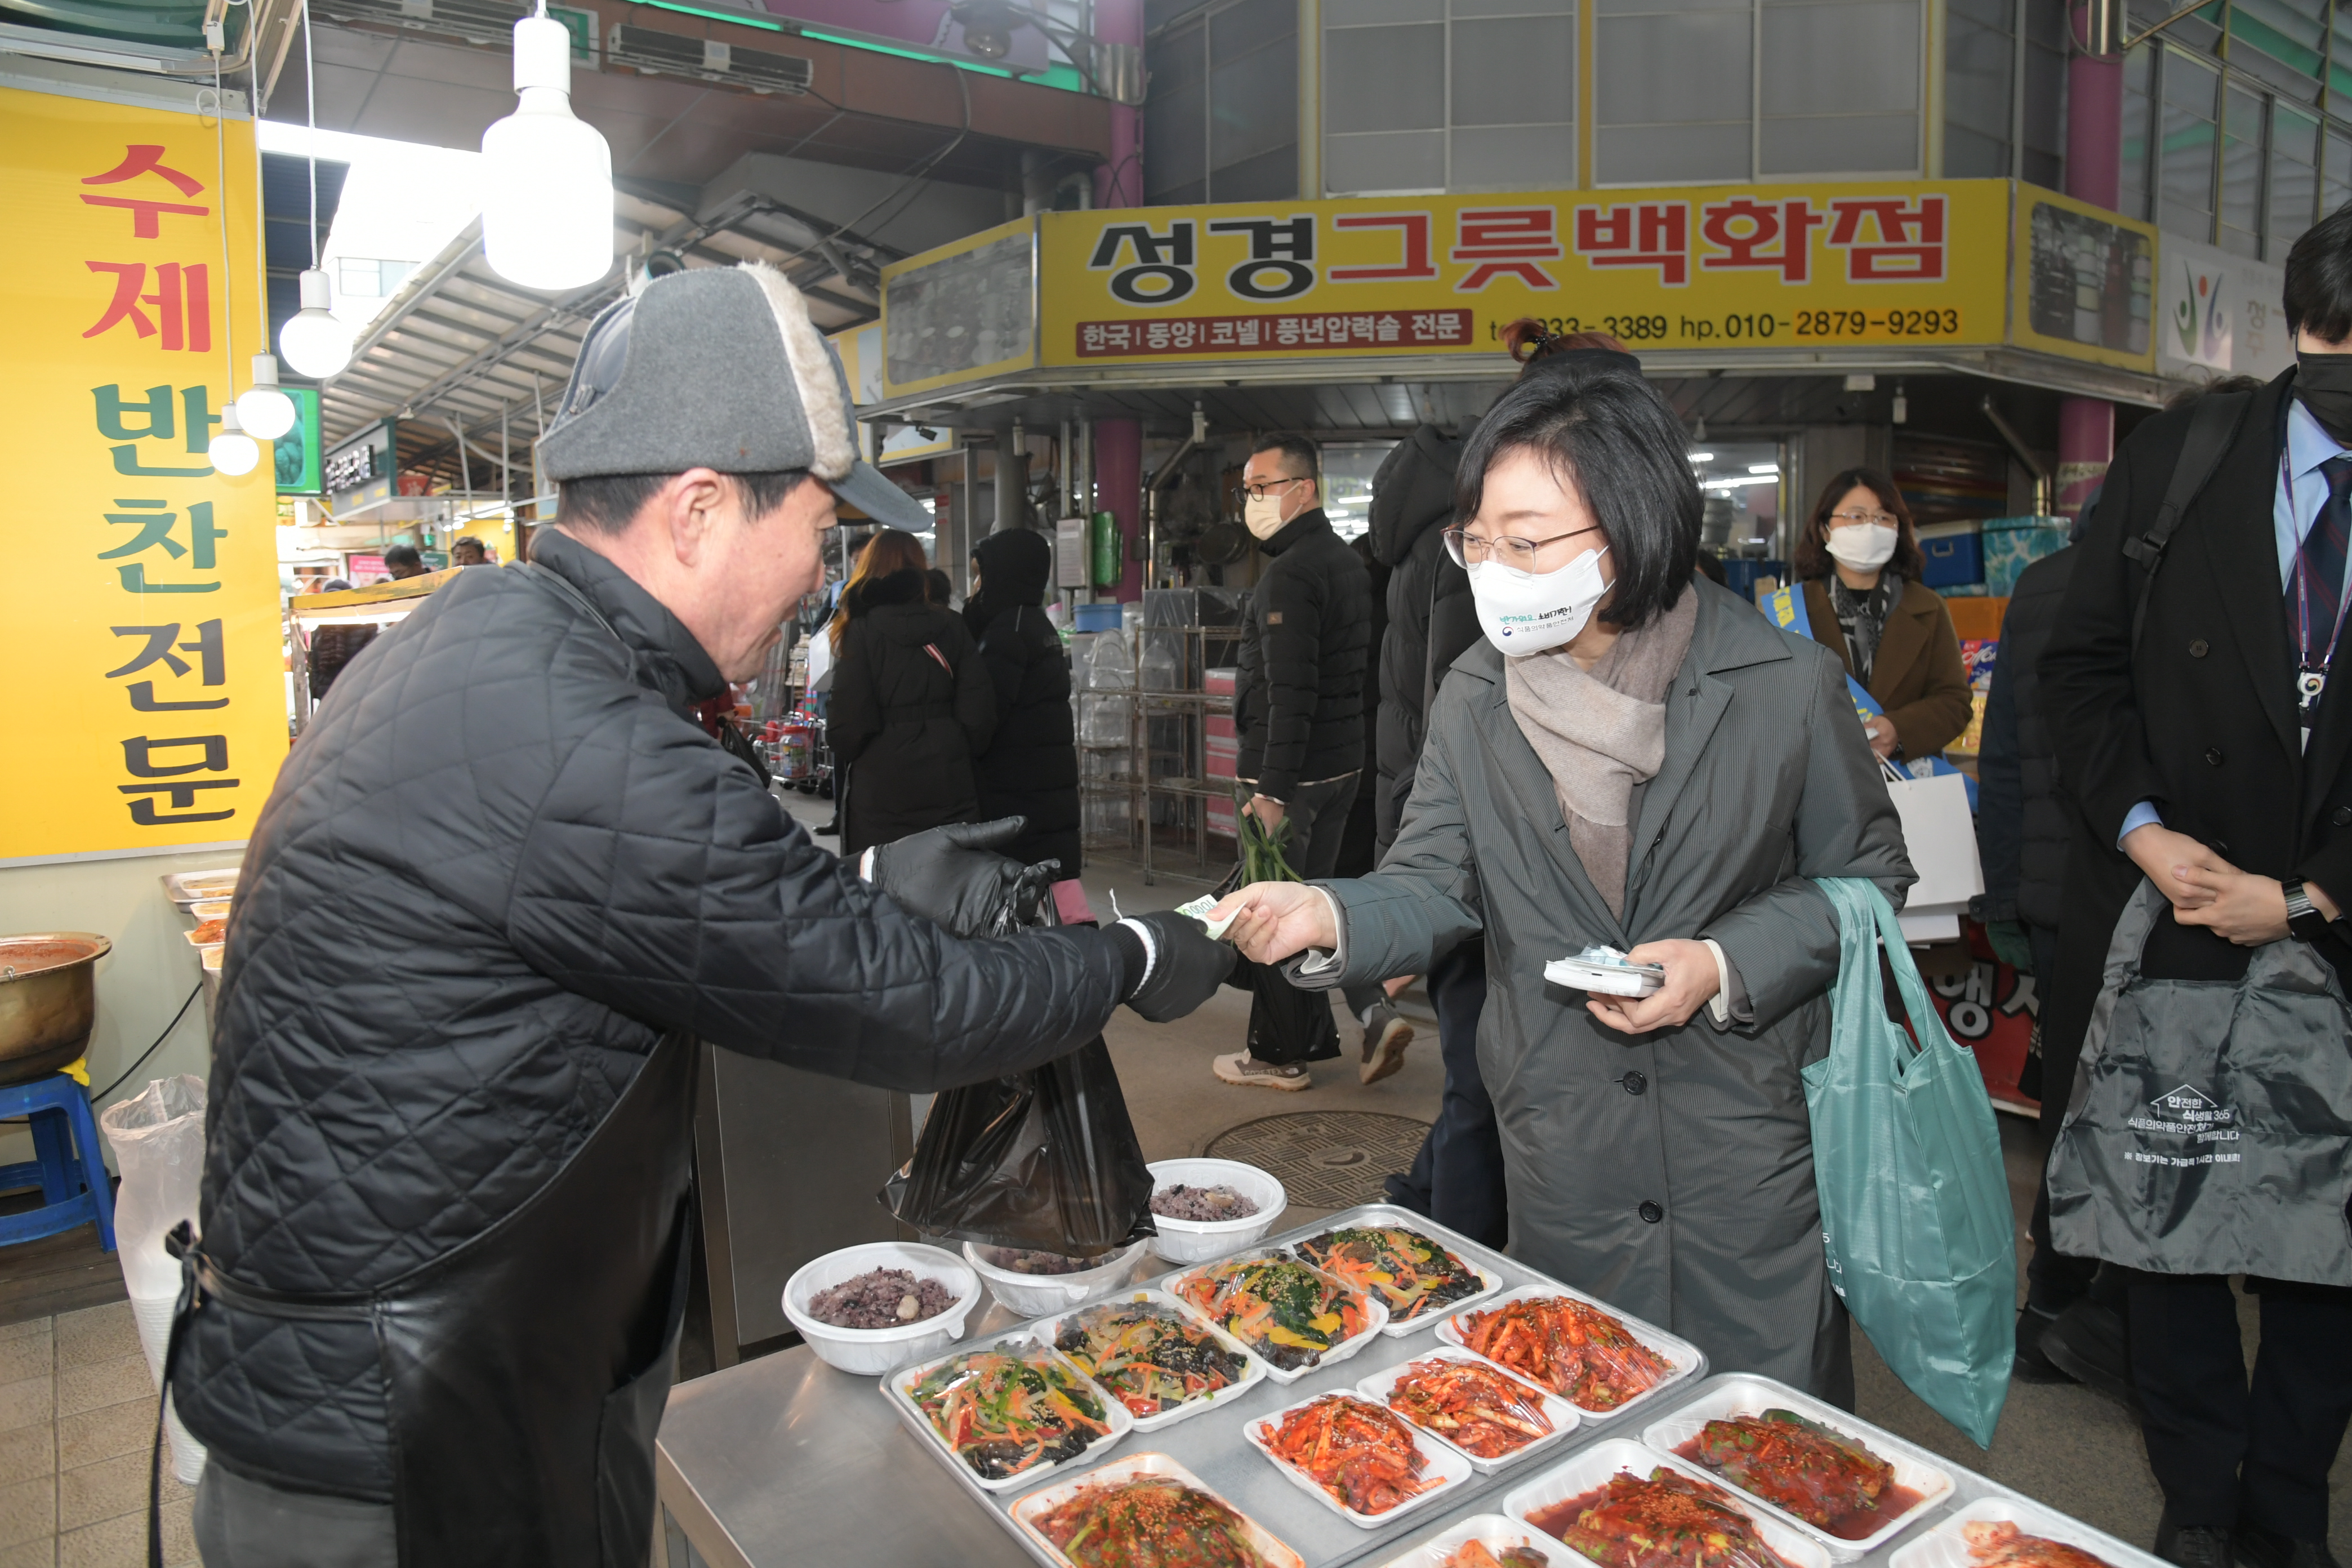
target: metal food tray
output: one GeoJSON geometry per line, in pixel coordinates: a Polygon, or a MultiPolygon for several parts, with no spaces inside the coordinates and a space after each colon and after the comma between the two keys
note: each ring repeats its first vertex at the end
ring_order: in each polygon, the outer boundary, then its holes
{"type": "MultiPolygon", "coordinates": [[[[1554,1464],[1562,1451],[1555,1447],[1446,1489],[1446,1500],[1376,1529],[1360,1528],[1301,1490],[1279,1468],[1248,1445],[1244,1426],[1322,1392],[1347,1392],[1375,1373],[1422,1358],[1437,1346],[1433,1337],[1413,1332],[1398,1339],[1376,1334],[1352,1358],[1315,1367],[1290,1384],[1264,1380],[1229,1405],[1152,1433],[1130,1435],[1115,1446],[1100,1445],[1037,1484],[1070,1483],[1101,1465],[1145,1452],[1164,1453],[1195,1474],[1205,1485],[1300,1555],[1307,1568],[1388,1563],[1412,1540],[1432,1533],[1450,1518],[1467,1512],[1497,1512],[1504,1494],[1554,1464]]],[[[1559,1282],[1424,1218],[1385,1205],[1365,1205],[1264,1237],[1247,1250],[1278,1247],[1343,1224],[1405,1223],[1499,1279],[1504,1289],[1533,1285],[1559,1288],[1559,1282]]],[[[925,1444],[932,1457],[1013,1540],[1045,1568],[1060,1568],[1060,1563],[1014,1521],[1011,1510],[1033,1488],[989,1493],[962,1465],[946,1461],[938,1445],[925,1444]]],[[[943,1356],[982,1347],[1045,1321],[1036,1321],[952,1346],[943,1356]]],[[[1677,1384],[1677,1397],[1706,1373],[1703,1363],[1677,1384]]],[[[1166,1279],[1185,1269],[1173,1268],[1134,1284],[1164,1287],[1166,1279]]],[[[1577,1444],[1591,1428],[1581,1426],[1568,1441],[1577,1444]]]]}

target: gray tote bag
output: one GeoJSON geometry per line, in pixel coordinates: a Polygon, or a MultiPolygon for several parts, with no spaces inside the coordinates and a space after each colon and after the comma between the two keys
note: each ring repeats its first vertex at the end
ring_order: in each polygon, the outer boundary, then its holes
{"type": "Polygon", "coordinates": [[[2145,879],[2117,921],[2067,1112],[2048,1170],[2052,1232],[2059,1251],[2167,1274],[2246,1274],[2291,1280],[2352,1286],[2352,1007],[2333,967],[2302,942],[2287,938],[2255,948],[2239,983],[2149,979],[2141,973],[2142,946],[2165,900],[2145,879]]]}

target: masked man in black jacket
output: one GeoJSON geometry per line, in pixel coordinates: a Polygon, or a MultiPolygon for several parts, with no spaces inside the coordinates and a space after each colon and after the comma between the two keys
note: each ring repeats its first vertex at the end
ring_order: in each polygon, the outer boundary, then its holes
{"type": "MultiPolygon", "coordinates": [[[[1260,437],[1244,469],[1244,522],[1267,560],[1255,589],[1239,657],[1235,692],[1238,807],[1273,833],[1287,832],[1286,858],[1293,870],[1308,879],[1332,874],[1360,778],[1364,752],[1364,690],[1370,658],[1370,585],[1365,565],[1334,531],[1320,503],[1317,449],[1300,435],[1276,434],[1260,437]]],[[[1270,1059],[1246,1049],[1214,1060],[1216,1075],[1226,1082],[1295,1090],[1312,1087],[1303,1061],[1270,1059]]],[[[1351,992],[1346,1000],[1360,1018],[1387,1001],[1379,984],[1351,992]]]]}
{"type": "Polygon", "coordinates": [[[888,1088],[935,1090],[1044,1063],[1090,1040],[1121,1000],[1153,1020],[1181,1016],[1214,992],[1232,959],[1179,916],[967,942],[949,935],[1004,899],[1020,868],[975,846],[1012,839],[1018,822],[943,827],[843,860],[818,848],[777,805],[740,736],[709,733],[688,710],[762,668],[788,608],[816,585],[835,495],[893,520],[906,499],[856,457],[846,379],[782,274],[756,266],[663,277],[595,320],[541,450],[562,501],[526,567],[461,574],[354,659],[283,767],[244,860],[217,1013],[200,1222],[171,1352],[174,1406],[211,1451],[194,1524],[207,1568],[416,1563],[533,1568],[643,1563],[653,1523],[653,1452],[685,1297],[693,1041],[888,1088]]]}
{"type": "MultiPolygon", "coordinates": [[[[2286,259],[2284,306],[2299,363],[2238,405],[2234,437],[2179,521],[2153,577],[2140,564],[2199,409],[2231,407],[2214,396],[2147,420],[2124,444],[2109,471],[2039,669],[2063,777],[2080,815],[2060,931],[2057,989],[2042,1018],[2051,1056],[2080,1047],[2117,920],[2144,877],[2166,900],[2145,942],[2140,973],[2150,980],[2240,984],[2256,947],[2292,941],[2347,975],[2352,955],[2343,912],[2352,899],[2352,678],[2331,671],[2345,607],[2347,537],[2352,531],[2352,207],[2308,230],[2286,259]]],[[[2279,1269],[2304,1277],[2249,1280],[2262,1301],[2261,1346],[2249,1386],[2231,1286],[2221,1274],[2133,1272],[2128,1284],[2130,1358],[2150,1463],[2167,1500],[2156,1551],[2190,1568],[2327,1568],[2328,1471],[2352,1413],[2352,1289],[2323,1279],[2340,1271],[2347,1241],[2341,1137],[2300,1162],[2303,1179],[2238,1198],[2220,1177],[2179,1208],[2147,1214],[2116,1194],[2106,1204],[2137,1229],[2177,1236],[2284,1215],[2302,1233],[2279,1269]]],[[[2298,1086],[2297,1036],[2269,1037],[2241,1011],[2231,1027],[2232,1051],[2257,1051],[2273,1106],[2292,1105],[2298,1086]]],[[[2053,1163],[2052,1216],[2066,1241],[2053,1163]]],[[[2086,1063],[2069,1104],[2084,1108],[2086,1063]]]]}

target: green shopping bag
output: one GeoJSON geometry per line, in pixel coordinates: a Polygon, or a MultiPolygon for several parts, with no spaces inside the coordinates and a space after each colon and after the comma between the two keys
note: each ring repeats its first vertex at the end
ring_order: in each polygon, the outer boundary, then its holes
{"type": "Polygon", "coordinates": [[[1839,915],[1843,954],[1832,998],[1831,1054],[1803,1069],[1827,1260],[1833,1286],[1886,1363],[1916,1394],[1982,1447],[1988,1447],[2005,1401],[2014,1349],[2016,1295],[2014,1224],[1993,1110],[1973,1057],[1950,1040],[1917,973],[1889,903],[1866,879],[1824,879],[1817,882],[1839,915]],[[1876,938],[1882,935],[1918,1044],[1885,1014],[1876,938]]]}

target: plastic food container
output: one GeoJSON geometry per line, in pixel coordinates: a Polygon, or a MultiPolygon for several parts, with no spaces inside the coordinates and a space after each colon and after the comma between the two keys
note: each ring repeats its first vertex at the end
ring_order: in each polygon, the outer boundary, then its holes
{"type": "Polygon", "coordinates": [[[1954,1489],[1953,1478],[1925,1451],[1887,1432],[1769,1378],[1744,1375],[1724,1378],[1701,1397],[1648,1426],[1641,1434],[1643,1442],[1687,1473],[1728,1489],[1759,1513],[1822,1542],[1833,1556],[1845,1560],[1873,1552],[1948,1499],[1954,1489]],[[1757,1415],[1774,1408],[1789,1410],[1862,1443],[1893,1466],[1895,1483],[1919,1492],[1919,1500],[1865,1537],[1850,1540],[1795,1518],[1696,1461],[1681,1458],[1673,1450],[1697,1436],[1709,1420],[1757,1415]]]}
{"type": "MultiPolygon", "coordinates": [[[[1422,1216],[1402,1208],[1372,1205],[1360,1211],[1348,1228],[1395,1227],[1413,1231],[1447,1250],[1448,1254],[1480,1278],[1481,1290],[1437,1310],[1424,1310],[1415,1316],[1401,1320],[1392,1315],[1382,1331],[1390,1337],[1400,1338],[1426,1330],[1452,1314],[1475,1310],[1487,1303],[1502,1287],[1500,1278],[1468,1257],[1463,1247],[1448,1243],[1466,1243],[1466,1238],[1460,1238],[1422,1216]]],[[[1337,1226],[1321,1229],[1303,1240],[1312,1240],[1337,1226]]]]}
{"type": "MultiPolygon", "coordinates": [[[[1351,1523],[1368,1530],[1382,1529],[1436,1499],[1450,1498],[1454,1490],[1475,1473],[1467,1458],[1406,1422],[1406,1428],[1413,1435],[1415,1447],[1426,1462],[1421,1477],[1437,1483],[1382,1513],[1364,1515],[1346,1506],[1298,1468],[1279,1458],[1269,1445],[1287,1415],[1326,1398],[1349,1395],[1345,1389],[1318,1394],[1262,1417],[1252,1417],[1244,1422],[1244,1436],[1286,1479],[1351,1523]]],[[[1385,1409],[1376,1402],[1367,1401],[1376,1409],[1385,1409]]]]}
{"type": "Polygon", "coordinates": [[[215,870],[168,874],[162,879],[166,898],[183,910],[187,910],[196,901],[230,899],[238,882],[241,868],[234,867],[215,870]]]}
{"type": "Polygon", "coordinates": [[[1386,1563],[1381,1568],[1443,1568],[1454,1552],[1475,1541],[1486,1546],[1498,1559],[1505,1550],[1528,1547],[1544,1555],[1549,1568],[1571,1568],[1580,1561],[1578,1554],[1529,1524],[1497,1514],[1477,1514],[1467,1518],[1411,1551],[1386,1563]]]}
{"type": "MultiPolygon", "coordinates": [[[[1704,1364],[1704,1354],[1694,1345],[1580,1291],[1560,1286],[1529,1286],[1496,1295],[1467,1309],[1471,1311],[1494,1311],[1520,1300],[1539,1297],[1566,1297],[1583,1301],[1616,1317],[1639,1342],[1670,1363],[1673,1371],[1664,1379],[1612,1410],[1592,1410],[1578,1405],[1582,1419],[1587,1425],[1613,1420],[1652,1401],[1657,1394],[1688,1378],[1704,1364]]],[[[1466,1350],[1459,1313],[1448,1316],[1440,1325],[1437,1337],[1441,1342],[1466,1350]]],[[[1508,1367],[1502,1368],[1517,1376],[1524,1375],[1508,1367]]]]}
{"type": "MultiPolygon", "coordinates": [[[[1556,1539],[1534,1525],[1533,1514],[1604,1488],[1621,1469],[1646,1479],[1660,1466],[1673,1467],[1668,1458],[1628,1438],[1611,1438],[1594,1444],[1507,1494],[1501,1504],[1504,1513],[1538,1530],[1538,1542],[1556,1539]]],[[[1754,1520],[1760,1541],[1790,1568],[1832,1568],[1832,1557],[1826,1548],[1808,1535],[1786,1525],[1768,1510],[1749,1507],[1742,1496],[1725,1488],[1727,1494],[1754,1520]]],[[[1571,1568],[1590,1568],[1591,1560],[1562,1544],[1559,1555],[1571,1568]]]]}
{"type": "Polygon", "coordinates": [[[2053,1540],[2093,1554],[2114,1568],[2165,1568],[2159,1558],[2023,1498],[1999,1494],[1982,1497],[1946,1516],[1923,1536],[1897,1550],[1890,1558],[1889,1568],[1979,1568],[1979,1560],[1970,1552],[1962,1529],[1968,1523],[2002,1521],[2013,1523],[2024,1534],[2053,1540]]]}
{"type": "MultiPolygon", "coordinates": [[[[1366,1297],[1368,1319],[1365,1328],[1322,1352],[1313,1363],[1286,1371],[1247,1342],[1241,1342],[1265,1363],[1267,1378],[1281,1384],[1291,1384],[1310,1373],[1349,1359],[1377,1337],[1386,1322],[1386,1307],[1379,1300],[1366,1297]]],[[[1256,1250],[1215,1261],[1169,1279],[1164,1288],[1182,1300],[1181,1284],[1202,1277],[1210,1268],[1264,1259],[1280,1259],[1297,1264],[1330,1280],[1339,1288],[1361,1295],[1355,1288],[1298,1260],[1285,1249],[1256,1250]]],[[[1218,1320],[1202,1309],[1195,1309],[1214,1322],[1218,1320]]]]}
{"type": "Polygon", "coordinates": [[[1109,1295],[1127,1283],[1150,1244],[1148,1239],[1133,1243],[1113,1255],[1111,1261],[1089,1269],[1062,1275],[1035,1275],[1018,1272],[990,1263],[982,1254],[996,1249],[968,1242],[963,1245],[963,1256],[998,1300],[1023,1318],[1033,1318],[1065,1310],[1109,1295]]]}
{"type": "MultiPolygon", "coordinates": [[[[1038,1522],[1086,1487],[1114,1484],[1144,1476],[1165,1477],[1232,1507],[1231,1501],[1221,1497],[1171,1456],[1159,1453],[1133,1454],[1067,1481],[1035,1492],[1014,1502],[1009,1511],[1015,1523],[1057,1563],[1076,1568],[1039,1528],[1038,1522]]],[[[1306,1568],[1303,1558],[1247,1515],[1234,1509],[1250,1543],[1272,1568],[1306,1568]]]]}
{"type": "Polygon", "coordinates": [[[971,1346],[892,1372],[883,1384],[901,1416],[921,1438],[941,1452],[964,1479],[990,1493],[1026,1488],[1068,1466],[1093,1463],[1121,1441],[1133,1427],[1133,1415],[1036,1335],[1022,1331],[987,1344],[971,1346]],[[1076,1384],[1091,1394],[1103,1406],[1108,1431],[1071,1459],[1051,1461],[999,1479],[983,1478],[950,1447],[918,1405],[912,1391],[937,1367],[963,1356],[992,1352],[1047,1359],[1058,1366],[1076,1384]]]}
{"type": "MultiPolygon", "coordinates": [[[[1242,1379],[1227,1388],[1204,1394],[1150,1416],[1132,1415],[1135,1431],[1149,1433],[1216,1407],[1229,1407],[1266,1378],[1269,1369],[1254,1352],[1197,1310],[1165,1290],[1144,1288],[1087,1305],[1097,1308],[1118,1302],[1150,1303],[1171,1309],[1192,1324],[1207,1331],[1221,1344],[1243,1356],[1246,1366],[1242,1379]]],[[[1064,1324],[1084,1308],[1077,1309],[1035,1326],[1034,1333],[1047,1342],[1058,1344],[1064,1324]]]]}
{"type": "Polygon", "coordinates": [[[187,912],[199,921],[217,918],[224,918],[229,913],[233,901],[226,897],[196,901],[189,906],[187,912]]]}
{"type": "Polygon", "coordinates": [[[982,1295],[978,1275],[950,1252],[920,1244],[881,1242],[846,1247],[812,1260],[789,1278],[782,1301],[787,1318],[820,1359],[846,1373],[876,1376],[909,1361],[933,1357],[963,1336],[965,1321],[982,1295]],[[946,1312],[913,1323],[878,1330],[845,1329],[827,1323],[809,1314],[808,1304],[821,1290],[878,1268],[901,1268],[944,1283],[956,1298],[946,1312]]]}
{"type": "MultiPolygon", "coordinates": [[[[1504,1371],[1503,1375],[1538,1400],[1554,1430],[1549,1435],[1494,1458],[1484,1458],[1454,1446],[1444,1434],[1420,1427],[1400,1410],[1395,1414],[1447,1447],[1455,1447],[1477,1472],[1490,1475],[1560,1444],[1580,1424],[1580,1415],[1572,1404],[1516,1375],[1504,1371]]],[[[1409,1363],[1400,1363],[1360,1381],[1355,1390],[1368,1401],[1386,1406],[1390,1392],[1412,1367],[1430,1361],[1449,1361],[1492,1367],[1492,1363],[1465,1350],[1440,1346],[1409,1363]]]]}
{"type": "Polygon", "coordinates": [[[1255,1244],[1269,1232],[1288,1204],[1283,1184],[1268,1172],[1244,1163],[1210,1158],[1189,1158],[1151,1163],[1148,1168],[1154,1179],[1154,1191],[1179,1184],[1197,1187],[1229,1186],[1258,1204],[1258,1213],[1243,1218],[1213,1222],[1185,1221],[1154,1215],[1158,1233],[1153,1248],[1166,1261],[1181,1266],[1209,1260],[1255,1244]]]}

